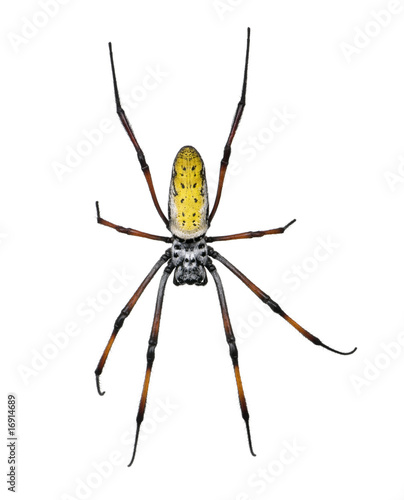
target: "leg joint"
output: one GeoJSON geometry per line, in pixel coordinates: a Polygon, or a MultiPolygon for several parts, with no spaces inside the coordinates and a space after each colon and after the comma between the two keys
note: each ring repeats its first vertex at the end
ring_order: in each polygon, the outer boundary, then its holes
{"type": "Polygon", "coordinates": [[[216,271],[216,268],[212,262],[209,258],[206,264],[207,269],[212,273],[216,271]]]}
{"type": "Polygon", "coordinates": [[[268,296],[265,300],[264,302],[272,309],[272,311],[278,314],[282,315],[283,311],[279,305],[268,296]]]}
{"type": "Polygon", "coordinates": [[[227,166],[229,162],[229,160],[231,153],[231,148],[230,144],[226,144],[225,149],[224,147],[224,152],[223,156],[222,163],[223,166],[227,166]]]}
{"type": "Polygon", "coordinates": [[[155,357],[155,353],[156,343],[150,343],[149,341],[149,345],[147,353],[147,361],[148,363],[152,363],[153,362],[155,357]]]}
{"type": "Polygon", "coordinates": [[[234,364],[236,364],[238,360],[238,350],[234,339],[232,339],[228,341],[229,347],[230,356],[234,364]]]}
{"type": "Polygon", "coordinates": [[[218,254],[219,253],[212,248],[213,247],[208,246],[208,255],[212,257],[213,258],[217,258],[218,254]]]}
{"type": "Polygon", "coordinates": [[[122,326],[126,318],[129,314],[129,311],[125,308],[124,308],[116,320],[114,326],[115,329],[120,329],[122,326]]]}
{"type": "Polygon", "coordinates": [[[142,150],[139,150],[137,154],[139,162],[140,162],[141,166],[142,171],[149,170],[149,168],[146,162],[144,154],[142,150]]]}
{"type": "MultiPolygon", "coordinates": [[[[167,265],[164,270],[164,273],[167,273],[169,275],[173,270],[175,266],[174,265],[171,260],[167,265]]],[[[170,254],[170,250],[167,250],[166,254],[164,255],[167,255],[167,261],[169,257],[168,258],[167,251],[169,255],[170,254]]]]}

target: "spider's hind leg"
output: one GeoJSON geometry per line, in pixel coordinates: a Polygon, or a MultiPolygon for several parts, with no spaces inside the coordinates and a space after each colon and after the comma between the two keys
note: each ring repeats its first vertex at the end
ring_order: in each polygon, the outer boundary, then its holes
{"type": "Polygon", "coordinates": [[[148,164],[147,164],[145,156],[136,138],[130,123],[121,105],[117,82],[111,42],[109,44],[109,49],[110,59],[113,81],[116,109],[117,114],[132,143],[135,148],[140,165],[148,186],[154,205],[165,225],[168,226],[168,220],[161,208],[156,195],[150,171],[148,164]]]}
{"type": "Polygon", "coordinates": [[[240,100],[238,103],[228,138],[224,150],[220,166],[219,178],[216,196],[213,207],[209,215],[209,225],[210,225],[219,205],[225,176],[231,153],[231,146],[239,124],[246,104],[246,95],[247,79],[249,55],[250,39],[250,27],[247,30],[247,42],[242,89],[240,100]]]}

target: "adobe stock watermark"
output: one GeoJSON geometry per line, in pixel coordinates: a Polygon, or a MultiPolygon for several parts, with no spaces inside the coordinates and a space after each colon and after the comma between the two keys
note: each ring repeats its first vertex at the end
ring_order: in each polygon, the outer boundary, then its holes
{"type": "Polygon", "coordinates": [[[264,462],[251,474],[247,477],[247,486],[234,497],[234,500],[251,500],[268,492],[273,484],[278,481],[281,476],[286,473],[289,469],[306,450],[306,447],[299,444],[295,438],[282,441],[282,448],[276,457],[264,462]]]}
{"type": "MultiPolygon", "coordinates": [[[[88,157],[102,145],[106,137],[116,130],[119,122],[117,116],[113,122],[110,118],[104,116],[101,120],[89,128],[82,130],[79,139],[72,145],[67,145],[65,151],[63,159],[51,162],[51,167],[58,181],[63,182],[70,174],[78,169],[88,157]]],[[[161,68],[159,65],[145,67],[145,72],[140,82],[132,87],[129,92],[121,94],[121,103],[124,108],[134,110],[143,102],[164,82],[169,73],[161,68]]],[[[115,103],[112,108],[115,112],[115,103]]],[[[121,125],[119,129],[123,131],[121,125]]]]}
{"type": "Polygon", "coordinates": [[[312,254],[302,259],[301,263],[292,265],[289,269],[284,272],[282,276],[282,280],[293,292],[299,289],[303,281],[307,280],[310,276],[318,270],[322,263],[328,261],[329,259],[340,246],[340,244],[335,241],[329,236],[325,237],[319,236],[316,239],[316,244],[312,251],[312,254]]]}
{"type": "Polygon", "coordinates": [[[8,234],[6,233],[0,232],[0,247],[8,238],[8,234]]]}
{"type": "Polygon", "coordinates": [[[223,20],[226,15],[229,14],[233,13],[245,0],[213,0],[212,5],[216,13],[221,20],[223,20]]]}
{"type": "Polygon", "coordinates": [[[378,37],[391,23],[394,17],[403,12],[403,5],[401,0],[390,0],[384,8],[371,11],[369,20],[363,25],[354,27],[354,33],[351,42],[342,41],[339,45],[343,55],[348,64],[352,62],[353,58],[359,55],[368,47],[372,44],[374,39],[378,37]]]}
{"type": "MultiPolygon", "coordinates": [[[[101,488],[103,484],[112,477],[115,471],[129,463],[131,452],[133,448],[135,435],[136,431],[135,426],[131,426],[128,430],[121,434],[117,448],[109,453],[102,459],[93,460],[91,463],[91,469],[81,476],[75,478],[74,484],[71,488],[72,493],[63,493],[60,500],[87,500],[92,497],[95,492],[101,488]]],[[[152,402],[148,403],[144,420],[140,429],[139,437],[139,441],[144,442],[148,440],[174,413],[178,411],[179,405],[173,402],[168,396],[162,398],[157,398],[152,402]]]]}
{"type": "Polygon", "coordinates": [[[58,16],[62,7],[70,3],[71,0],[40,0],[37,4],[37,8],[33,14],[29,16],[23,16],[20,20],[20,28],[16,31],[7,33],[7,38],[15,53],[19,53],[32,40],[36,38],[40,32],[44,30],[47,27],[51,20],[58,16]]]}
{"type": "Polygon", "coordinates": [[[398,161],[395,171],[389,170],[384,171],[384,177],[388,187],[391,192],[396,192],[397,186],[404,184],[404,156],[399,154],[398,161]]]}
{"type": "Polygon", "coordinates": [[[402,356],[404,348],[404,330],[396,335],[395,339],[380,344],[380,351],[371,359],[365,358],[360,373],[354,373],[349,376],[351,384],[357,395],[361,395],[365,389],[371,386],[376,381],[377,381],[383,372],[390,367],[395,360],[402,356]]]}
{"type": "MultiPolygon", "coordinates": [[[[228,165],[224,182],[224,190],[228,189],[234,179],[242,174],[245,169],[246,162],[252,162],[259,154],[272,144],[281,133],[285,131],[288,127],[296,118],[296,114],[291,112],[286,105],[282,109],[276,108],[272,108],[272,113],[267,121],[267,125],[259,130],[257,134],[249,136],[240,140],[237,150],[231,157],[228,165]],[[239,162],[236,158],[242,156],[242,162],[239,162]]],[[[212,169],[207,169],[206,173],[209,189],[214,192],[216,190],[219,174],[212,169]]]]}
{"type": "MultiPolygon", "coordinates": [[[[224,181],[223,189],[226,191],[231,184],[233,179],[237,177],[242,173],[243,169],[240,163],[236,160],[231,158],[228,164],[224,181]]],[[[219,173],[219,168],[215,172],[213,168],[208,168],[205,173],[207,179],[208,185],[208,192],[215,192],[218,183],[219,173]]],[[[218,165],[220,165],[218,160],[218,165]]]]}
{"type": "Polygon", "coordinates": [[[98,314],[105,310],[111,303],[116,295],[120,294],[134,278],[124,270],[119,271],[112,269],[110,273],[112,275],[109,279],[105,287],[101,288],[97,293],[87,296],[85,300],[77,304],[76,309],[77,320],[69,321],[62,327],[56,331],[48,333],[47,338],[40,347],[31,350],[28,363],[18,363],[17,370],[24,384],[27,385],[48,367],[71,343],[72,339],[79,336],[83,331],[83,326],[90,324],[95,320],[98,314]]]}
{"type": "Polygon", "coordinates": [[[292,122],[295,121],[297,115],[289,110],[287,106],[283,106],[281,110],[277,108],[272,108],[272,114],[267,121],[267,125],[260,129],[256,135],[250,136],[241,142],[238,148],[239,154],[245,157],[248,162],[252,162],[260,152],[264,151],[269,145],[273,143],[276,138],[289,127],[292,122]]]}
{"type": "MultiPolygon", "coordinates": [[[[293,264],[290,268],[283,272],[281,277],[283,285],[286,285],[290,292],[294,292],[298,290],[304,282],[308,280],[322,265],[332,257],[340,245],[329,236],[318,236],[315,240],[316,243],[312,250],[311,254],[305,257],[298,264],[293,264]]],[[[265,319],[274,315],[273,311],[267,306],[259,300],[254,300],[253,308],[246,317],[236,316],[235,319],[236,323],[235,332],[236,337],[242,342],[251,337],[256,329],[261,327],[264,323],[265,319]]],[[[282,306],[286,299],[286,293],[279,288],[273,288],[269,294],[271,298],[277,302],[282,306]]]]}

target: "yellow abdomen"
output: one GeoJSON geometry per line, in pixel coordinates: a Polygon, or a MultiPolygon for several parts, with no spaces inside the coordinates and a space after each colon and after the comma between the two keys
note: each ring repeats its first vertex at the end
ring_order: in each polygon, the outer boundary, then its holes
{"type": "Polygon", "coordinates": [[[202,159],[196,149],[191,146],[184,146],[178,153],[174,161],[170,187],[169,202],[169,229],[176,236],[182,239],[188,239],[195,238],[204,234],[208,228],[208,197],[204,166],[202,159]]]}

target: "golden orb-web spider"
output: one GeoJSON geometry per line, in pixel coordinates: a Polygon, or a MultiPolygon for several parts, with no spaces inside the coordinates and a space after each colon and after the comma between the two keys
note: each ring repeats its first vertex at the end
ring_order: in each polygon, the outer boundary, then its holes
{"type": "Polygon", "coordinates": [[[98,201],[96,205],[98,223],[112,228],[122,233],[166,242],[172,244],[156,263],[123,309],[115,322],[113,331],[95,371],[97,388],[100,395],[104,394],[100,388],[100,376],[113,343],[126,318],[147,286],[160,268],[166,263],[160,282],[147,354],[147,368],[136,421],[137,425],[133,454],[129,466],[134,462],[140,428],[144,415],[150,379],[158,337],[163,300],[167,280],[174,270],[174,285],[205,285],[207,281],[206,269],[210,272],[216,285],[225,331],[235,375],[242,416],[245,422],[250,452],[255,456],[253,451],[249,425],[249,416],[238,365],[238,353],[231,325],[221,280],[212,259],[219,261],[233,273],[262,301],[289,323],[311,342],[339,354],[345,355],[352,354],[356,348],[349,352],[342,352],[327,346],[288,316],[279,305],[253,283],[240,271],[221,255],[206,243],[260,237],[266,235],[283,233],[295,220],[280,228],[262,231],[252,231],[224,236],[205,236],[219,205],[225,175],[230,156],[232,143],[245,106],[250,37],[250,27],[247,31],[247,44],[242,91],[221,161],[218,187],[213,208],[209,212],[207,188],[203,161],[196,149],[190,146],[182,147],[174,160],[169,195],[168,218],[163,213],[156,196],[148,164],[121,105],[118,91],[111,42],[109,48],[117,113],[128,135],[136,150],[141,169],[146,179],[155,207],[172,236],[168,237],[155,235],[119,226],[101,218],[98,201]]]}

